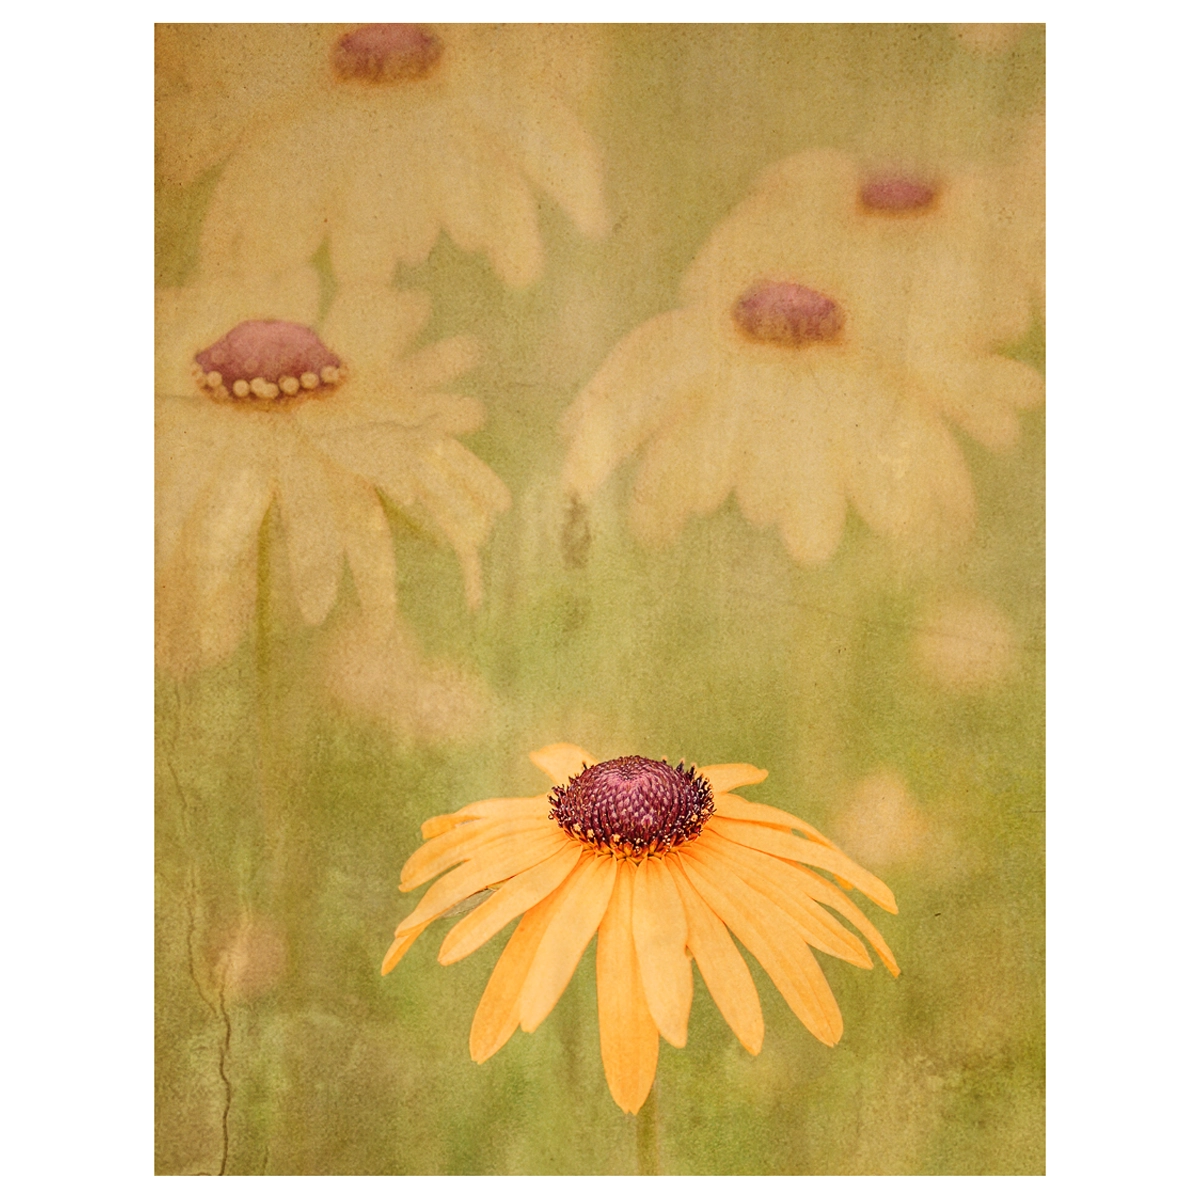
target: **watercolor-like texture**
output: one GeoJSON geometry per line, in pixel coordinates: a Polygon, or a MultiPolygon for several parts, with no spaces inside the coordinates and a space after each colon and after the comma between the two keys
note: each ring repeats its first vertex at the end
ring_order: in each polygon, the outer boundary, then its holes
{"type": "MultiPolygon", "coordinates": [[[[1044,1172],[1044,27],[1030,25],[392,26],[176,25],[156,28],[156,1170],[163,1174],[1038,1174],[1044,1172]],[[493,931],[515,889],[483,893],[425,925],[397,885],[448,841],[457,810],[488,797],[540,797],[548,782],[528,752],[555,745],[690,764],[754,764],[770,773],[719,805],[701,838],[651,864],[613,867],[594,936],[568,964],[539,959],[543,1003],[494,1048],[472,1024],[520,913],[493,931]],[[729,851],[744,800],[774,807],[833,840],[870,889],[874,960],[848,927],[808,937],[828,989],[810,1012],[753,930],[711,915],[733,891],[796,878],[780,829],[729,851]],[[671,942],[669,974],[652,978],[656,930],[671,942]]],[[[514,846],[551,875],[520,826],[514,846]]],[[[557,825],[527,835],[561,854],[557,825]]],[[[817,881],[823,904],[856,895],[817,881]]]]}

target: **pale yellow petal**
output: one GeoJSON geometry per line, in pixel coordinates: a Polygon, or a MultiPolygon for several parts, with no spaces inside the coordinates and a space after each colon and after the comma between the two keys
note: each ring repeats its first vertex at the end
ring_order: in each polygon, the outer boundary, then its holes
{"type": "Polygon", "coordinates": [[[689,517],[713,515],[735,486],[742,435],[743,414],[737,405],[729,403],[720,382],[705,381],[705,388],[654,435],[641,455],[641,466],[633,486],[629,507],[629,522],[634,533],[646,546],[663,547],[681,533],[689,517]]]}
{"type": "Polygon", "coordinates": [[[478,1063],[484,1062],[502,1047],[519,1025],[519,998],[533,960],[550,922],[564,899],[564,890],[561,884],[558,889],[525,913],[497,962],[476,1011],[470,1032],[469,1047],[472,1060],[478,1063]]]}
{"type": "Polygon", "coordinates": [[[778,907],[717,864],[698,841],[678,854],[689,881],[710,907],[755,956],[799,1019],[819,1040],[833,1046],[840,1038],[844,1027],[835,999],[798,926],[778,907]]]}
{"type": "Polygon", "coordinates": [[[881,535],[919,543],[939,544],[947,540],[959,540],[968,535],[975,521],[974,487],[960,446],[938,416],[909,409],[895,403],[881,403],[865,413],[863,423],[857,427],[847,470],[847,494],[868,525],[881,535]]]}
{"type": "Polygon", "coordinates": [[[692,970],[685,952],[688,925],[681,899],[671,876],[662,861],[649,857],[635,869],[632,920],[632,929],[646,1002],[663,1037],[674,1046],[681,1048],[685,1045],[693,990],[692,970]]]}
{"type": "Polygon", "coordinates": [[[707,827],[730,840],[763,852],[828,870],[846,880],[887,911],[894,913],[898,911],[892,892],[884,883],[855,863],[841,851],[767,827],[744,821],[735,821],[714,816],[707,827]]]}
{"type": "Polygon", "coordinates": [[[294,453],[281,455],[278,470],[278,500],[292,586],[299,610],[307,624],[319,624],[325,619],[335,599],[342,572],[342,543],[337,515],[326,468],[317,456],[305,453],[302,446],[294,453]]]}
{"type": "Polygon", "coordinates": [[[740,451],[737,457],[735,492],[743,514],[753,526],[777,526],[792,557],[805,565],[828,561],[840,543],[846,516],[844,430],[855,414],[842,397],[857,386],[857,371],[847,371],[840,358],[815,351],[798,360],[790,350],[759,361],[750,360],[729,371],[727,403],[742,414],[740,451]]]}
{"type": "Polygon", "coordinates": [[[764,1024],[758,995],[749,970],[724,925],[690,884],[675,856],[671,855],[665,860],[675,882],[685,909],[688,925],[687,943],[716,1005],[743,1046],[753,1055],[760,1053],[764,1034],[764,1024]]]}
{"type": "Polygon", "coordinates": [[[435,919],[463,900],[481,890],[503,881],[539,863],[559,850],[566,838],[560,829],[555,828],[535,833],[521,833],[487,845],[473,858],[432,884],[413,911],[398,927],[397,933],[426,921],[435,919]]]}
{"type": "Polygon", "coordinates": [[[562,886],[566,894],[561,907],[552,919],[532,964],[521,993],[520,1006],[521,1028],[532,1033],[551,1011],[568,983],[587,945],[596,931],[608,905],[616,873],[616,861],[610,856],[589,856],[580,862],[562,886]]]}
{"type": "Polygon", "coordinates": [[[336,177],[338,151],[343,143],[324,111],[298,121],[285,121],[266,130],[227,161],[207,207],[200,237],[198,268],[201,277],[233,276],[253,270],[264,277],[284,273],[311,260],[327,235],[329,178],[336,177]],[[287,181],[287,186],[274,186],[270,181],[287,181]]]}
{"type": "Polygon", "coordinates": [[[530,188],[517,168],[494,150],[489,140],[449,113],[439,151],[439,211],[444,228],[452,239],[467,252],[486,251],[496,273],[511,287],[525,286],[539,277],[543,268],[543,255],[535,203],[530,188]]]}
{"type": "Polygon", "coordinates": [[[760,783],[768,777],[768,771],[745,763],[729,763],[701,767],[697,770],[709,781],[714,794],[730,792],[734,788],[760,783]]]}
{"type": "Polygon", "coordinates": [[[632,916],[635,867],[627,861],[619,864],[609,906],[599,927],[596,965],[600,1044],[606,1078],[614,1100],[626,1113],[636,1113],[645,1101],[655,1076],[658,1053],[658,1030],[645,1000],[632,932],[632,916]]]}
{"type": "Polygon", "coordinates": [[[996,355],[973,355],[968,357],[932,356],[915,364],[919,374],[919,383],[929,403],[937,408],[979,442],[993,451],[1015,446],[1019,436],[1018,410],[1039,406],[1044,398],[1045,383],[1042,375],[1029,365],[996,355]]]}
{"type": "Polygon", "coordinates": [[[438,389],[476,365],[480,356],[480,344],[477,338],[469,335],[457,335],[422,348],[402,363],[401,376],[414,389],[424,392],[438,389]]]}
{"type": "Polygon", "coordinates": [[[155,401],[155,549],[157,566],[162,567],[172,556],[194,507],[227,457],[229,442],[236,432],[229,422],[212,419],[211,410],[217,407],[210,401],[163,397],[155,401]]]}
{"type": "Polygon", "coordinates": [[[573,776],[577,775],[588,766],[596,765],[597,760],[585,750],[572,744],[558,743],[549,745],[529,754],[532,763],[549,776],[556,785],[565,786],[573,776]]]}
{"type": "Polygon", "coordinates": [[[385,513],[373,486],[347,473],[330,472],[331,488],[340,524],[340,534],[363,616],[373,628],[381,630],[391,627],[396,612],[396,568],[395,547],[385,513]]]}
{"type": "Polygon", "coordinates": [[[717,862],[726,861],[730,873],[735,873],[750,886],[768,898],[797,923],[809,945],[867,970],[874,966],[862,943],[806,894],[796,881],[794,865],[764,853],[738,845],[715,834],[706,838],[706,850],[717,862]]]}
{"type": "Polygon", "coordinates": [[[563,489],[588,500],[620,462],[631,454],[684,404],[705,373],[707,357],[704,324],[693,311],[677,310],[654,316],[624,336],[561,419],[560,427],[569,444],[561,479],[563,489]]]}
{"type": "Polygon", "coordinates": [[[609,230],[609,220],[604,203],[600,157],[596,146],[573,113],[561,100],[542,89],[526,86],[518,88],[518,104],[475,104],[475,115],[486,124],[495,128],[526,175],[560,204],[583,233],[593,237],[603,237],[609,230]]]}
{"type": "Polygon", "coordinates": [[[571,842],[545,861],[507,881],[489,898],[450,930],[443,942],[437,959],[441,964],[447,965],[466,957],[504,927],[511,920],[542,900],[560,885],[578,861],[583,848],[581,843],[571,842]]]}
{"type": "Polygon", "coordinates": [[[412,340],[428,321],[433,301],[427,293],[416,291],[399,291],[389,286],[340,285],[328,313],[321,323],[320,331],[324,341],[342,357],[353,381],[366,369],[376,376],[391,370],[400,362],[399,355],[405,345],[412,340]]]}

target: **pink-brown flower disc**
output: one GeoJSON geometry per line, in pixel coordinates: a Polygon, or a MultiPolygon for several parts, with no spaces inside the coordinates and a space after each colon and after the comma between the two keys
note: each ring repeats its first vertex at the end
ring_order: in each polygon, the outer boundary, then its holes
{"type": "Polygon", "coordinates": [[[335,385],[341,380],[341,359],[307,326],[283,320],[252,320],[240,323],[216,342],[195,355],[199,382],[223,398],[275,400],[281,392],[286,397],[335,385]]]}
{"type": "Polygon", "coordinates": [[[389,83],[421,79],[430,73],[441,57],[444,48],[438,38],[416,24],[391,23],[365,25],[343,36],[334,48],[332,62],[335,74],[342,79],[381,83],[389,83]]]}
{"type": "Polygon", "coordinates": [[[918,212],[930,207],[936,198],[937,188],[930,183],[920,179],[902,175],[878,175],[866,180],[860,188],[859,199],[862,206],[869,211],[885,213],[905,213],[918,212]]]}
{"type": "Polygon", "coordinates": [[[765,281],[754,285],[740,296],[733,308],[733,319],[743,332],[754,341],[794,347],[817,341],[826,341],[835,337],[842,327],[844,315],[835,300],[796,282],[765,281]]]}
{"type": "Polygon", "coordinates": [[[639,756],[627,756],[589,766],[563,786],[556,786],[550,794],[551,816],[569,834],[603,852],[635,858],[666,851],[697,836],[715,810],[711,785],[695,768],[672,767],[664,761],[655,761],[639,756]]]}

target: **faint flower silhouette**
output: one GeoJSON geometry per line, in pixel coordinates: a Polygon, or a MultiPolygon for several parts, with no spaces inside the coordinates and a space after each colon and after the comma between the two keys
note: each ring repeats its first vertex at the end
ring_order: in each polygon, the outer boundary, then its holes
{"type": "Polygon", "coordinates": [[[964,534],[973,523],[974,501],[970,476],[947,419],[993,450],[1011,445],[1019,434],[1017,410],[1040,402],[1044,383],[1036,371],[995,352],[1028,328],[1032,297],[1024,273],[1010,261],[1016,216],[996,174],[863,164],[837,151],[815,151],[791,157],[763,173],[751,194],[718,226],[684,278],[683,307],[651,318],[623,338],[565,415],[562,428],[569,442],[563,489],[587,501],[622,460],[638,451],[642,459],[629,510],[634,529],[648,544],[665,544],[679,533],[689,516],[712,514],[732,491],[751,524],[777,526],[791,555],[801,562],[824,562],[839,545],[848,502],[877,533],[924,542],[964,534]]]}
{"type": "Polygon", "coordinates": [[[160,37],[160,74],[167,82],[160,100],[160,171],[182,177],[226,159],[208,209],[201,240],[201,273],[280,272],[308,261],[327,239],[334,272],[343,281],[389,283],[398,262],[414,265],[426,259],[441,229],[467,252],[485,251],[499,276],[510,285],[528,284],[543,270],[535,189],[551,195],[586,236],[601,237],[608,229],[598,150],[565,98],[588,55],[589,31],[560,26],[385,25],[358,26],[260,26],[174,27],[160,37]]]}
{"type": "Polygon", "coordinates": [[[826,910],[837,912],[864,935],[894,976],[899,970],[886,942],[844,891],[857,888],[889,912],[897,911],[891,890],[848,858],[813,827],[784,810],[747,802],[731,790],[763,781],[767,772],[744,763],[685,769],[633,755],[599,763],[580,747],[557,743],[529,755],[555,784],[548,796],[480,801],[421,825],[426,843],[404,864],[402,891],[436,880],[398,929],[381,969],[390,973],[429,924],[487,888],[493,891],[448,932],[438,955],[444,965],[461,960],[521,915],[489,981],[471,1025],[470,1052],[476,1063],[493,1056],[519,1027],[532,1033],[555,1006],[593,935],[597,935],[597,992],[601,1054],[612,1097],[626,1113],[640,1110],[656,1074],[659,1034],[680,1048],[686,1043],[695,960],[717,1006],[747,1051],[759,1053],[765,1028],[756,988],[730,932],[755,956],[800,1020],[823,1043],[834,1046],[843,1032],[842,1014],[810,946],[866,969],[874,965],[861,941],[826,910]]]}
{"type": "Polygon", "coordinates": [[[966,592],[938,599],[928,604],[917,618],[912,648],[916,665],[926,678],[947,690],[958,693],[982,692],[997,686],[1012,676],[1018,665],[1018,637],[1012,622],[996,605],[984,597],[966,592]]]}
{"type": "Polygon", "coordinates": [[[218,951],[214,974],[223,1000],[247,1001],[271,992],[283,978],[287,964],[287,948],[285,930],[276,922],[267,917],[244,912],[235,929],[218,951]]]}
{"type": "Polygon", "coordinates": [[[330,631],[322,653],[324,681],[332,697],[348,711],[384,725],[402,744],[414,741],[441,743],[461,739],[476,731],[487,717],[492,702],[483,679],[448,662],[431,661],[423,655],[414,635],[399,617],[391,628],[380,628],[368,621],[357,620],[330,631]]]}
{"type": "Polygon", "coordinates": [[[903,781],[893,770],[880,770],[862,779],[854,787],[847,804],[833,825],[840,842],[859,858],[877,868],[909,863],[919,858],[932,840],[928,824],[903,781]]]}
{"type": "Polygon", "coordinates": [[[1012,226],[1012,239],[1019,266],[1029,287],[1044,304],[1045,296],[1046,256],[1046,128],[1044,114],[1038,113],[1026,122],[1019,135],[1014,159],[1003,176],[1004,188],[1001,215],[1012,226]]]}
{"type": "Polygon", "coordinates": [[[427,296],[369,288],[343,290],[316,333],[317,300],[314,274],[306,272],[287,284],[213,283],[159,293],[156,363],[157,487],[156,565],[158,654],[161,663],[179,674],[216,662],[234,649],[252,617],[258,585],[259,529],[272,502],[278,505],[292,592],[304,621],[320,624],[333,606],[347,563],[362,612],[379,626],[390,627],[395,615],[395,548],[378,490],[399,506],[428,514],[451,543],[463,567],[468,602],[475,607],[483,597],[479,552],[495,517],[510,504],[507,489],[491,470],[455,439],[483,424],[483,408],[474,400],[437,391],[472,365],[477,351],[471,338],[449,338],[404,357],[402,351],[428,318],[427,296]]]}

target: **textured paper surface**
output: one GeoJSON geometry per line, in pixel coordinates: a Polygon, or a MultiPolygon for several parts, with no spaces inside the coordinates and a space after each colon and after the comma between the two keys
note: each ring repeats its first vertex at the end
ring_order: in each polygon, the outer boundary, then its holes
{"type": "MultiPolygon", "coordinates": [[[[435,926],[385,979],[378,970],[393,928],[414,902],[395,888],[425,819],[487,797],[535,795],[544,785],[527,752],[570,740],[605,758],[636,753],[677,762],[752,762],[771,771],[746,797],[804,816],[893,888],[900,914],[875,917],[903,969],[897,979],[819,955],[846,1022],[834,1049],[810,1037],[751,958],[767,1030],[761,1054],[751,1058],[726,1026],[698,976],[686,1049],[660,1044],[651,1153],[664,1174],[1026,1174],[1044,1171],[1044,417],[1037,402],[1012,412],[1014,437],[938,415],[964,465],[975,505],[970,527],[901,536],[851,502],[844,529],[825,561],[800,561],[779,529],[736,492],[669,531],[655,508],[636,515],[645,441],[583,500],[560,485],[571,445],[559,422],[626,336],[679,304],[688,268],[769,166],[819,148],[872,164],[937,164],[938,180],[974,173],[1009,180],[1023,204],[1042,185],[1019,166],[1042,121],[1044,50],[1042,27],[804,26],[584,27],[533,50],[474,31],[493,68],[558,97],[596,146],[609,228],[533,183],[541,268],[524,249],[489,253],[441,230],[424,262],[377,253],[383,287],[427,294],[428,318],[404,353],[467,334],[478,342],[474,363],[432,390],[480,402],[483,427],[451,435],[501,480],[512,500],[478,540],[480,603],[472,609],[462,556],[429,513],[383,500],[396,566],[396,623],[363,632],[361,589],[347,568],[321,621],[305,620],[278,501],[255,534],[247,613],[218,662],[160,670],[157,683],[156,936],[156,1171],[168,1174],[634,1173],[648,1161],[639,1126],[612,1103],[599,1056],[593,942],[551,1016],[480,1067],[467,1054],[470,1020],[508,931],[450,968],[435,961],[448,921],[435,926]]],[[[271,38],[295,37],[298,58],[339,35],[330,26],[271,33],[252,27],[158,27],[157,281],[160,298],[204,284],[205,219],[223,178],[275,129],[320,108],[322,92],[290,94],[271,38]],[[230,76],[206,92],[196,61],[223,62],[230,76]]],[[[360,282],[340,219],[311,257],[315,316],[328,317],[360,282]]],[[[1034,279],[1029,320],[997,354],[1043,371],[1042,316],[1034,279]]],[[[375,169],[369,142],[338,160],[346,178],[375,169]]],[[[276,165],[240,203],[290,188],[276,165]]],[[[294,171],[305,173],[311,130],[296,136],[294,171]]],[[[769,466],[776,491],[800,468],[769,466]]],[[[764,416],[788,423],[786,392],[764,416]]],[[[253,259],[235,264],[245,280],[268,265],[253,259]]],[[[343,320],[383,322],[378,305],[343,320]]]]}

